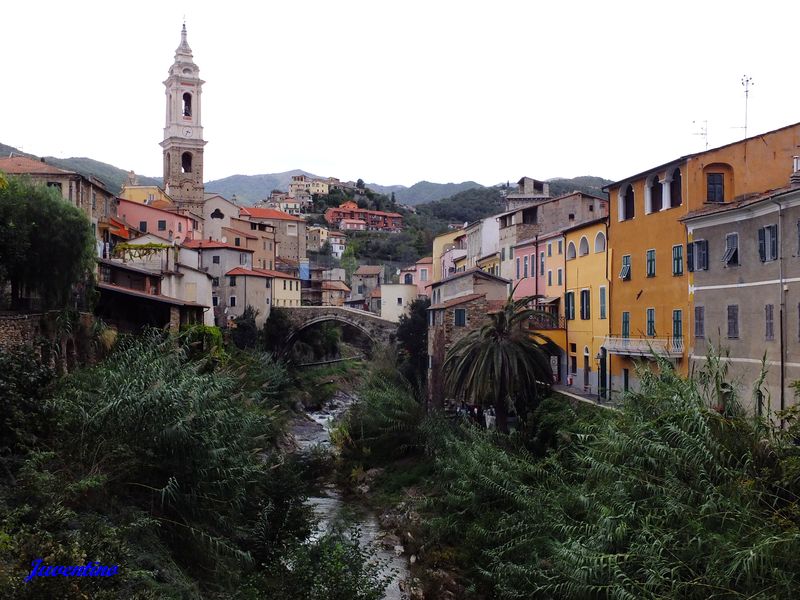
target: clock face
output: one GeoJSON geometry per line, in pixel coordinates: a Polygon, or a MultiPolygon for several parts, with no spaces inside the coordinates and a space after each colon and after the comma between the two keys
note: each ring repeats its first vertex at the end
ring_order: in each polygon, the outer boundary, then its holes
{"type": "Polygon", "coordinates": [[[192,137],[193,133],[193,130],[190,128],[185,128],[183,132],[184,136],[187,137],[192,137]]]}

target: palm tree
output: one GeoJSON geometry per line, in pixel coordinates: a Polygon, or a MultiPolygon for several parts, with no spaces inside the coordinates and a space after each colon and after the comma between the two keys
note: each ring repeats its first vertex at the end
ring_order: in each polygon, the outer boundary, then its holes
{"type": "Polygon", "coordinates": [[[546,394],[553,379],[549,358],[542,346],[549,341],[545,336],[529,331],[524,325],[533,317],[546,316],[540,311],[528,308],[532,298],[528,297],[513,300],[513,289],[502,309],[488,315],[489,321],[480,328],[469,332],[448,350],[443,367],[445,388],[449,396],[476,404],[494,406],[497,426],[503,433],[508,431],[507,421],[509,408],[520,415],[536,403],[541,396],[546,394]]]}

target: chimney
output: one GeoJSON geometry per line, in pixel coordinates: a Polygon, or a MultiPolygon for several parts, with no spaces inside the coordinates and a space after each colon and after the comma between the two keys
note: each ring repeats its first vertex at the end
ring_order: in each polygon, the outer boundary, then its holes
{"type": "Polygon", "coordinates": [[[790,178],[790,185],[800,185],[800,156],[793,156],[793,170],[792,174],[790,178]]]}

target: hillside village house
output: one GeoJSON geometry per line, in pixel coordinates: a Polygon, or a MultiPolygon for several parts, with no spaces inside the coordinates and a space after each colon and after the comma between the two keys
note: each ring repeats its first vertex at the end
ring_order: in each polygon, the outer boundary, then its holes
{"type": "Polygon", "coordinates": [[[510,211],[527,206],[538,203],[551,198],[549,188],[549,184],[529,177],[522,177],[517,183],[517,187],[506,190],[505,195],[506,211],[510,211]]]}
{"type": "Polygon", "coordinates": [[[429,297],[432,280],[433,262],[433,257],[424,257],[412,265],[405,267],[400,271],[399,280],[400,284],[415,285],[417,288],[417,297],[429,297]]]}
{"type": "MultiPolygon", "coordinates": [[[[361,265],[353,274],[351,278],[351,292],[347,304],[352,307],[368,310],[369,306],[370,293],[374,290],[379,288],[384,282],[384,266],[361,265]]],[[[378,313],[381,305],[377,304],[378,313]]]]}
{"type": "Polygon", "coordinates": [[[800,157],[795,157],[791,185],[763,194],[723,203],[707,205],[689,213],[682,219],[687,228],[691,258],[687,258],[686,269],[692,276],[693,305],[686,326],[692,333],[689,355],[695,369],[703,368],[710,352],[728,351],[731,368],[743,386],[741,397],[753,414],[766,415],[793,405],[792,383],[800,378],[800,157]],[[767,374],[759,397],[752,399],[750,393],[753,384],[760,376],[762,358],[766,359],[767,374]]]}
{"type": "Polygon", "coordinates": [[[384,319],[394,322],[399,322],[401,316],[408,314],[410,304],[418,298],[418,287],[413,284],[392,284],[386,283],[379,288],[381,293],[381,302],[379,314],[384,319]]]}
{"type": "Polygon", "coordinates": [[[306,233],[307,239],[307,251],[318,252],[328,240],[329,231],[327,228],[319,226],[307,227],[306,233]]]}
{"type": "MultiPolygon", "coordinates": [[[[615,392],[638,388],[634,367],[635,360],[649,357],[652,349],[672,360],[680,374],[686,375],[689,371],[690,349],[697,345],[694,336],[694,290],[698,271],[705,280],[705,266],[709,259],[708,246],[688,233],[681,218],[707,207],[730,205],[751,195],[785,187],[793,171],[793,158],[800,146],[800,124],[794,124],[718,148],[683,156],[606,186],[612,205],[608,236],[612,251],[609,269],[614,278],[610,299],[610,333],[604,345],[610,357],[610,385],[615,392]]],[[[747,291],[761,290],[761,286],[746,286],[747,291]]],[[[710,312],[717,309],[702,305],[710,312]]],[[[736,347],[741,356],[744,349],[736,347]]]]}
{"type": "Polygon", "coordinates": [[[429,358],[428,381],[428,392],[430,400],[440,400],[445,398],[443,385],[442,368],[447,350],[470,330],[480,327],[486,320],[489,312],[500,308],[507,298],[509,281],[474,268],[463,272],[457,273],[442,281],[433,283],[431,290],[431,305],[428,311],[428,354],[429,358]]]}
{"type": "Polygon", "coordinates": [[[239,213],[239,218],[254,223],[258,223],[273,226],[275,238],[275,258],[283,258],[298,261],[306,256],[306,222],[301,218],[269,208],[241,207],[239,213]]]}
{"type": "Polygon", "coordinates": [[[94,177],[86,177],[78,173],[47,164],[44,159],[36,160],[21,156],[0,158],[0,171],[10,175],[26,175],[36,182],[57,190],[65,200],[82,211],[90,222],[98,244],[98,255],[103,256],[102,245],[111,243],[111,230],[118,229],[111,222],[111,218],[117,216],[117,199],[100,180],[94,177]]]}
{"type": "Polygon", "coordinates": [[[343,306],[350,293],[350,288],[346,285],[344,281],[334,280],[323,280],[322,285],[322,306],[343,306]]]}
{"type": "Polygon", "coordinates": [[[455,271],[454,260],[466,255],[466,238],[463,229],[457,229],[436,236],[433,241],[432,254],[432,263],[433,273],[432,282],[437,282],[455,271]]]}
{"type": "Polygon", "coordinates": [[[168,209],[175,206],[175,202],[172,199],[164,190],[156,186],[145,186],[129,184],[123,184],[118,198],[144,204],[157,208],[168,209]]]}
{"type": "Polygon", "coordinates": [[[206,193],[203,209],[204,213],[204,238],[218,240],[222,237],[222,229],[225,227],[232,227],[231,219],[239,217],[239,206],[229,200],[218,194],[212,194],[206,193]]]}
{"type": "MultiPolygon", "coordinates": [[[[464,232],[466,236],[466,261],[464,265],[466,269],[478,266],[478,262],[486,262],[486,259],[490,259],[499,252],[499,220],[493,216],[473,222],[464,228],[464,232]]],[[[490,270],[493,264],[487,264],[485,270],[490,270]]]]}
{"type": "Polygon", "coordinates": [[[607,377],[605,351],[602,347],[609,330],[608,308],[610,284],[607,268],[607,218],[600,218],[565,230],[566,264],[564,300],[564,311],[566,316],[568,369],[569,383],[586,393],[605,398],[607,377]]]}
{"type": "Polygon", "coordinates": [[[365,220],[359,219],[349,219],[345,218],[340,220],[338,224],[339,229],[343,231],[363,231],[367,230],[367,224],[365,220]]]}
{"type": "Polygon", "coordinates": [[[336,208],[332,207],[327,209],[324,216],[325,220],[332,226],[342,229],[350,229],[350,227],[341,227],[340,222],[345,219],[352,221],[359,220],[365,222],[365,228],[372,231],[401,231],[403,227],[403,217],[398,213],[368,210],[359,208],[356,202],[350,201],[346,201],[336,208]]]}
{"type": "Polygon", "coordinates": [[[202,235],[202,230],[198,221],[190,217],[137,202],[119,199],[118,214],[121,218],[137,227],[141,233],[154,233],[160,237],[179,244],[184,240],[199,239],[202,235]]]}
{"type": "Polygon", "coordinates": [[[331,250],[331,254],[338,259],[341,259],[346,248],[347,242],[346,235],[335,231],[328,234],[328,241],[330,244],[331,250]]]}

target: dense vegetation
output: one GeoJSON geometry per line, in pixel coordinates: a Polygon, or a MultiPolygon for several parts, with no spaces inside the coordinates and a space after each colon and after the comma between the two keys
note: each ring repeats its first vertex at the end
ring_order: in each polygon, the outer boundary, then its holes
{"type": "Polygon", "coordinates": [[[499,187],[470,189],[441,200],[429,203],[421,204],[416,207],[417,213],[424,222],[434,222],[430,225],[436,229],[443,230],[451,223],[465,224],[503,212],[505,204],[499,187]]]}
{"type": "Polygon", "coordinates": [[[0,500],[0,596],[13,599],[66,598],[243,598],[378,599],[386,581],[351,534],[331,532],[309,542],[308,535],[314,524],[305,500],[312,484],[313,462],[280,451],[288,403],[286,368],[269,355],[245,354],[220,347],[211,327],[199,329],[175,338],[156,331],[137,339],[123,339],[106,361],[58,380],[48,368],[37,363],[28,352],[0,352],[0,395],[3,405],[0,500]],[[112,578],[38,577],[27,583],[23,581],[36,557],[49,565],[82,565],[91,560],[120,567],[112,578]]]}
{"type": "Polygon", "coordinates": [[[92,270],[95,252],[93,235],[90,223],[81,211],[63,200],[55,190],[42,185],[36,185],[26,178],[9,177],[7,183],[0,187],[0,292],[10,286],[11,297],[7,300],[0,298],[0,307],[7,302],[14,308],[19,308],[23,298],[36,298],[42,308],[70,306],[75,285],[85,279],[92,270]]]}
{"type": "Polygon", "coordinates": [[[422,485],[429,500],[417,505],[423,515],[422,532],[414,531],[420,561],[430,569],[450,569],[460,583],[459,597],[568,599],[643,598],[792,598],[800,595],[800,451],[795,443],[799,431],[796,411],[785,415],[790,426],[786,430],[743,414],[717,363],[713,363],[694,380],[683,380],[666,361],[659,364],[660,374],[642,370],[642,391],[628,396],[620,411],[571,405],[562,398],[547,399],[518,431],[504,435],[419,414],[411,390],[374,380],[361,405],[344,425],[340,441],[348,459],[365,467],[395,465],[379,484],[396,491],[399,474],[413,471],[408,458],[427,465],[423,478],[403,483],[419,492],[422,485]]]}

